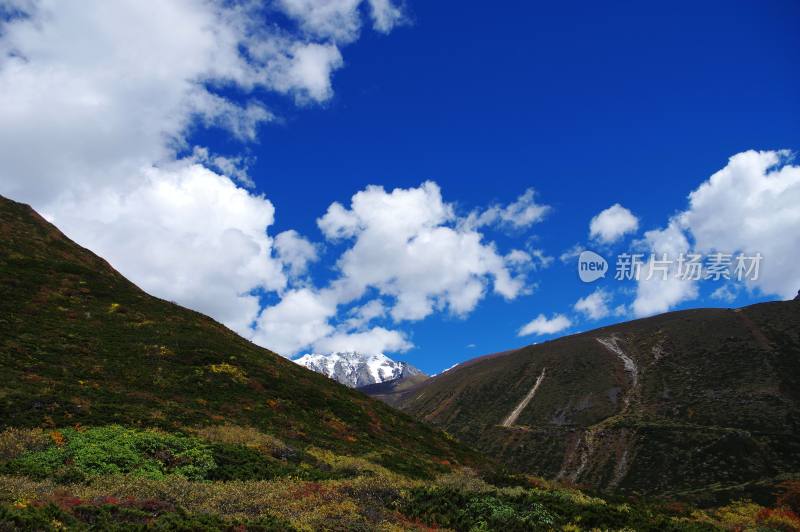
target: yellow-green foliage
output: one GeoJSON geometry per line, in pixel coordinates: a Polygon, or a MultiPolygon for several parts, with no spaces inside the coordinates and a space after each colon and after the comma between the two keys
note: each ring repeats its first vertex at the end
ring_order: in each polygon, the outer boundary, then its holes
{"type": "Polygon", "coordinates": [[[42,450],[52,443],[51,434],[38,428],[32,429],[9,428],[0,433],[0,460],[5,461],[14,459],[28,451],[33,451],[42,450]]]}
{"type": "Polygon", "coordinates": [[[730,525],[731,527],[743,525],[750,523],[754,523],[758,515],[764,509],[760,505],[747,501],[737,501],[730,505],[721,508],[714,512],[716,516],[723,525],[730,525]]]}
{"type": "Polygon", "coordinates": [[[0,503],[23,503],[44,497],[53,493],[57,490],[56,484],[50,480],[36,480],[26,477],[1,475],[0,478],[0,503]]]}
{"type": "Polygon", "coordinates": [[[233,445],[241,445],[258,450],[263,453],[274,456],[282,456],[291,450],[284,442],[275,437],[261,432],[254,428],[229,424],[221,425],[208,426],[197,429],[188,429],[199,437],[210,442],[233,445]]]}
{"type": "Polygon", "coordinates": [[[437,477],[436,484],[440,486],[470,493],[483,493],[497,489],[487,483],[473,470],[465,467],[437,477]]]}
{"type": "Polygon", "coordinates": [[[208,366],[209,372],[216,374],[223,374],[228,376],[236,382],[245,383],[249,380],[244,370],[236,366],[224,362],[217,364],[212,364],[208,366]]]}
{"type": "Polygon", "coordinates": [[[328,465],[334,472],[341,473],[347,476],[369,476],[376,475],[391,478],[398,476],[385,468],[371,461],[369,456],[365,457],[356,457],[336,454],[330,451],[312,447],[306,450],[308,454],[323,463],[328,465]]]}
{"type": "Polygon", "coordinates": [[[800,530],[800,518],[788,508],[768,508],[749,501],[737,501],[722,507],[707,511],[695,511],[691,516],[693,521],[708,524],[721,529],[745,532],[753,532],[767,530],[784,531],[788,532],[800,530]]]}
{"type": "Polygon", "coordinates": [[[402,484],[395,484],[392,480],[375,477],[338,481],[310,482],[287,479],[267,481],[198,482],[176,477],[167,481],[131,476],[112,476],[94,479],[91,483],[57,487],[50,482],[0,476],[0,503],[23,503],[59,492],[68,493],[82,499],[91,500],[101,497],[114,497],[119,499],[156,500],[171,503],[191,513],[219,515],[231,519],[250,519],[271,515],[285,519],[301,530],[335,529],[340,530],[392,530],[399,517],[386,509],[387,497],[397,497],[402,484]]]}

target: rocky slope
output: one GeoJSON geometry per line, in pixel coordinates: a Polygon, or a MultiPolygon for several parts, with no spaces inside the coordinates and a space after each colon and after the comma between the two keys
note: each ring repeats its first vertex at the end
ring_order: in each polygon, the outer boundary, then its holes
{"type": "Polygon", "coordinates": [[[381,383],[377,383],[359,387],[358,390],[372,397],[380,400],[394,407],[398,407],[407,391],[419,385],[429,379],[428,375],[420,374],[414,374],[408,376],[388,381],[381,383]]]}
{"type": "Polygon", "coordinates": [[[779,479],[800,473],[800,301],[763,303],[742,309],[702,309],[676,312],[629,322],[467,362],[402,393],[399,407],[498,457],[516,469],[589,486],[626,492],[669,494],[687,496],[702,490],[704,498],[766,491],[779,479]]]}
{"type": "Polygon", "coordinates": [[[365,354],[354,352],[337,352],[328,354],[306,354],[294,360],[297,364],[322,374],[340,383],[352,388],[356,388],[424,374],[420,370],[405,362],[397,362],[382,354],[365,354]]]}

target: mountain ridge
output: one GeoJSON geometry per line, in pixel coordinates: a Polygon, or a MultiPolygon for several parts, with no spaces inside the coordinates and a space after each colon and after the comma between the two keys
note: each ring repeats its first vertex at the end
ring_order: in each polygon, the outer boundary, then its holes
{"type": "Polygon", "coordinates": [[[357,388],[420,375],[425,375],[418,369],[405,361],[396,361],[381,353],[370,354],[353,351],[343,351],[323,354],[312,353],[304,355],[293,360],[297,364],[322,374],[340,383],[352,388],[357,388]]]}
{"type": "Polygon", "coordinates": [[[680,493],[716,485],[722,490],[771,482],[783,475],[800,473],[800,304],[794,301],[757,304],[740,309],[691,309],[630,321],[468,361],[402,392],[396,403],[401,409],[435,424],[486,453],[493,454],[516,470],[599,488],[644,493],[680,493]],[[518,417],[509,427],[502,424],[521,405],[518,417]],[[520,403],[531,393],[529,404],[520,403]],[[537,390],[535,383],[546,372],[537,390]]]}

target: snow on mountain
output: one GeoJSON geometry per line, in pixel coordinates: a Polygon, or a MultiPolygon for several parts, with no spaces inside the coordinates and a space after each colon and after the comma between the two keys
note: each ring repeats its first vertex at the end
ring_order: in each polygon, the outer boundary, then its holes
{"type": "Polygon", "coordinates": [[[385,382],[412,375],[423,374],[420,370],[405,362],[397,362],[382,354],[365,354],[354,352],[339,352],[326,354],[306,354],[293,361],[313,371],[321,373],[347,386],[355,388],[372,384],[385,382]]]}

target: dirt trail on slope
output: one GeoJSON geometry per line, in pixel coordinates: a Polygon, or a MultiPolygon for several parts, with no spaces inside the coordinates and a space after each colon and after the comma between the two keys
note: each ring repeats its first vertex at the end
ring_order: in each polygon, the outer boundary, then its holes
{"type": "Polygon", "coordinates": [[[509,427],[513,425],[523,410],[525,409],[532,399],[543,380],[546,374],[546,368],[544,368],[532,388],[528,393],[503,422],[502,427],[509,427]]]}
{"type": "Polygon", "coordinates": [[[634,360],[624,352],[618,344],[619,339],[615,336],[605,338],[596,338],[596,340],[608,350],[615,354],[623,363],[625,371],[630,375],[631,381],[631,385],[623,400],[625,411],[628,407],[632,396],[638,392],[639,370],[634,360]]]}

